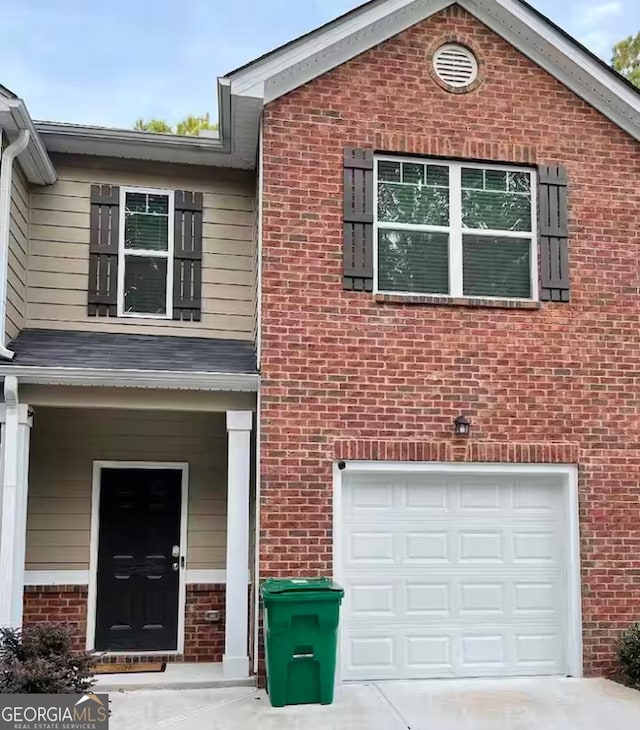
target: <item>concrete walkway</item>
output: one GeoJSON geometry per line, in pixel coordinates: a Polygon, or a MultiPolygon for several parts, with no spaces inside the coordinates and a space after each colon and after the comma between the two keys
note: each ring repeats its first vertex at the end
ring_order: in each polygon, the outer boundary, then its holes
{"type": "Polygon", "coordinates": [[[449,680],[425,682],[388,682],[364,685],[346,685],[338,689],[335,703],[331,707],[304,706],[273,709],[264,692],[247,688],[229,688],[206,690],[147,690],[111,694],[111,730],[242,730],[254,728],[261,730],[446,730],[630,730],[640,727],[640,693],[601,679],[579,680],[556,678],[506,680],[449,680]]]}
{"type": "Polygon", "coordinates": [[[255,687],[255,678],[250,678],[239,680],[230,680],[223,678],[222,663],[177,663],[168,663],[164,672],[135,673],[131,672],[98,675],[94,691],[100,693],[126,692],[149,689],[157,690],[198,689],[211,689],[223,687],[255,687]]]}

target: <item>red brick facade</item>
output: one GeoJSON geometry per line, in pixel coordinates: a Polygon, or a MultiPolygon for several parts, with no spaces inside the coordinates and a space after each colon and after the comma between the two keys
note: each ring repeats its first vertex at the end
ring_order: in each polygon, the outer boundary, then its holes
{"type": "Polygon", "coordinates": [[[24,625],[42,622],[66,623],[73,628],[73,648],[78,651],[84,651],[86,643],[86,630],[88,586],[68,585],[59,586],[29,586],[24,588],[24,614],[23,621],[24,625]]]}
{"type": "Polygon", "coordinates": [[[619,631],[636,618],[640,592],[639,422],[637,418],[640,324],[640,279],[638,274],[640,194],[634,181],[640,168],[640,146],[612,123],[464,11],[454,8],[431,18],[267,106],[264,121],[264,172],[261,463],[261,575],[332,573],[332,463],[334,459],[385,459],[579,463],[585,669],[591,676],[611,671],[614,643],[619,631]],[[569,172],[571,303],[509,309],[431,303],[405,303],[342,290],[342,165],[345,146],[486,160],[565,165],[569,172]],[[470,94],[451,94],[432,81],[429,54],[439,38],[468,41],[481,58],[482,83],[470,94]],[[472,417],[473,436],[462,444],[453,437],[452,420],[462,412],[472,417]]]}
{"type": "Polygon", "coordinates": [[[184,660],[195,662],[221,662],[224,651],[225,635],[225,585],[189,584],[187,590],[185,632],[185,647],[184,660]],[[221,620],[214,623],[208,622],[205,617],[206,612],[212,610],[220,610],[221,620]]]}
{"type": "MultiPolygon", "coordinates": [[[[224,618],[225,604],[225,585],[188,584],[186,594],[185,646],[184,654],[177,657],[173,654],[157,658],[169,661],[207,662],[221,662],[224,650],[225,630],[224,618]],[[205,613],[210,610],[220,610],[222,620],[214,623],[208,622],[205,617],[205,613]]],[[[74,630],[74,648],[79,651],[85,649],[88,593],[87,586],[30,586],[25,588],[24,597],[24,625],[39,622],[59,622],[71,624],[74,630]]],[[[113,661],[127,661],[122,657],[115,657],[113,661]]],[[[133,661],[137,657],[133,655],[129,658],[133,661]]]]}

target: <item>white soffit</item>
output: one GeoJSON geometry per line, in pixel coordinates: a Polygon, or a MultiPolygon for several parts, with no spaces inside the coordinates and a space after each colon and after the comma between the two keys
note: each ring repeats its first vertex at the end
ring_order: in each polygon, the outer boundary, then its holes
{"type": "MultiPolygon", "coordinates": [[[[228,75],[232,96],[257,98],[267,103],[306,83],[453,4],[452,0],[381,0],[369,4],[328,25],[228,75]]],[[[640,140],[640,95],[614,73],[543,17],[519,0],[458,0],[458,4],[542,68],[636,139],[640,140]]]]}

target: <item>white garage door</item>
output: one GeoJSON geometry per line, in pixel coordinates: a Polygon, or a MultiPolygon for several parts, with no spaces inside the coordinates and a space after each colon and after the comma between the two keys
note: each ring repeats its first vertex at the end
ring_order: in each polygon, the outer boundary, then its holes
{"type": "Polygon", "coordinates": [[[502,476],[434,474],[346,474],[343,480],[340,574],[346,593],[343,610],[342,679],[382,679],[567,674],[566,627],[568,583],[566,548],[568,531],[561,478],[545,476],[502,476]]]}

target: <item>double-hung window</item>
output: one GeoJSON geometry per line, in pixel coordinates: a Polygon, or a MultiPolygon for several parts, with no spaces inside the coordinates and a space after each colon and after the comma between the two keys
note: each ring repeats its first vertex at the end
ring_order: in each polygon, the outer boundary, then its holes
{"type": "Polygon", "coordinates": [[[379,293],[418,294],[457,297],[531,300],[537,298],[537,272],[535,173],[532,169],[435,160],[381,157],[376,159],[376,245],[375,288],[379,293]]]}
{"type": "Polygon", "coordinates": [[[118,316],[158,318],[172,318],[174,231],[174,191],[140,188],[122,188],[120,190],[120,212],[118,286],[118,316]]]}

